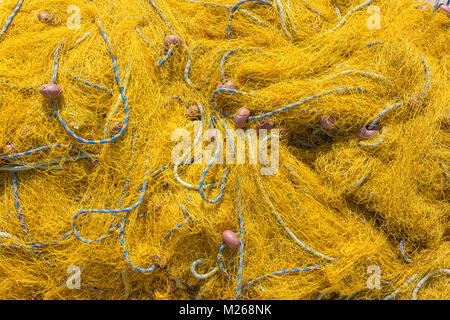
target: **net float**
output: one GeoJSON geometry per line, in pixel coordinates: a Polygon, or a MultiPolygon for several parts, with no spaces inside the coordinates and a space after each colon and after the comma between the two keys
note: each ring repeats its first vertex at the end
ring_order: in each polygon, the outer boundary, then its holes
{"type": "Polygon", "coordinates": [[[443,117],[442,121],[444,125],[450,127],[450,112],[447,112],[443,117]]]}

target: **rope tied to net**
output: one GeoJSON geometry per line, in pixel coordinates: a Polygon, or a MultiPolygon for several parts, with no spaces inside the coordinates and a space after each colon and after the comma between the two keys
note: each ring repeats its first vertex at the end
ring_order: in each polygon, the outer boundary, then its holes
{"type": "Polygon", "coordinates": [[[231,22],[234,15],[234,12],[238,9],[241,4],[243,4],[247,2],[251,2],[256,1],[267,5],[271,7],[273,6],[272,3],[271,3],[266,0],[241,0],[233,5],[230,10],[229,15],[229,17],[227,27],[227,39],[230,40],[231,38],[231,22]]]}
{"type": "MultiPolygon", "coordinates": [[[[289,110],[297,107],[310,101],[333,93],[349,91],[364,92],[368,92],[365,89],[356,87],[355,88],[345,87],[341,87],[317,94],[312,95],[302,100],[297,102],[274,110],[261,115],[253,116],[249,116],[248,120],[252,120],[263,119],[281,112],[289,110]]],[[[244,93],[244,92],[232,89],[221,88],[214,91],[210,102],[214,109],[221,114],[226,117],[233,118],[234,120],[235,116],[234,115],[230,115],[221,110],[216,107],[215,102],[215,96],[219,93],[224,93],[222,92],[230,93],[234,93],[240,95],[245,94],[251,96],[257,96],[253,94],[244,93]]],[[[305,113],[314,114],[321,110],[314,110],[304,109],[299,112],[305,113]]]]}
{"type": "Polygon", "coordinates": [[[16,6],[9,17],[8,18],[6,22],[0,31],[0,39],[5,32],[6,32],[12,21],[19,11],[22,5],[24,0],[19,0],[16,6]]]}
{"type": "MultiPolygon", "coordinates": [[[[426,74],[426,81],[423,92],[419,96],[423,97],[427,94],[430,87],[431,81],[431,79],[430,70],[427,62],[422,55],[422,54],[418,53],[419,56],[421,60],[424,65],[426,74]]],[[[407,101],[402,101],[404,102],[397,103],[388,107],[379,113],[379,114],[376,119],[371,122],[368,126],[369,130],[374,128],[377,123],[387,112],[391,110],[407,104],[407,101]]]]}
{"type": "MultiPolygon", "coordinates": [[[[124,105],[124,109],[125,117],[123,124],[117,134],[112,137],[106,139],[98,140],[91,140],[80,137],[77,135],[69,128],[56,107],[56,102],[52,97],[51,102],[53,109],[61,124],[68,134],[75,139],[80,142],[88,144],[103,144],[112,142],[116,140],[121,137],[127,128],[129,119],[129,112],[128,101],[126,97],[124,88],[121,81],[118,70],[116,58],[115,57],[109,41],[105,32],[102,28],[101,24],[99,19],[97,19],[97,25],[109,51],[113,63],[114,73],[115,79],[120,91],[120,95],[122,99],[124,105]]],[[[55,81],[57,73],[59,56],[61,47],[64,41],[64,39],[58,46],[55,52],[55,57],[54,68],[51,83],[55,81]]]]}

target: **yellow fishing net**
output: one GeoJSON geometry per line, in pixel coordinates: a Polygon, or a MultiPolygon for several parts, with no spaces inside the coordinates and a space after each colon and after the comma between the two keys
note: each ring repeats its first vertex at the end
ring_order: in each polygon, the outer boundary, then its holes
{"type": "Polygon", "coordinates": [[[449,19],[443,9],[426,2],[406,0],[276,0],[272,1],[198,0],[5,0],[0,3],[0,122],[0,299],[428,299],[449,299],[450,293],[449,197],[450,161],[449,19]],[[250,111],[246,131],[236,131],[243,106],[250,111]],[[188,152],[178,147],[183,132],[192,145],[188,152]],[[261,126],[281,130],[262,140],[261,126]],[[230,144],[234,132],[245,139],[246,145],[230,144]],[[276,158],[260,157],[265,144],[276,158]],[[223,239],[223,231],[230,230],[235,246],[223,239]],[[234,161],[218,162],[220,153],[234,161]],[[194,149],[210,155],[200,160],[194,149]],[[175,162],[173,154],[184,154],[175,162]]]}

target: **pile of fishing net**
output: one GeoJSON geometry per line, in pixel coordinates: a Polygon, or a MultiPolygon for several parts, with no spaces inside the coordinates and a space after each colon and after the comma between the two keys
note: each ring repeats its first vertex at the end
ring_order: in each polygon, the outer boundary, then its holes
{"type": "Polygon", "coordinates": [[[0,171],[0,298],[5,299],[438,299],[449,299],[450,236],[449,213],[450,159],[449,20],[442,6],[412,0],[260,0],[256,1],[138,0],[5,0],[0,3],[0,171]],[[238,146],[239,137],[247,143],[238,146]]]}

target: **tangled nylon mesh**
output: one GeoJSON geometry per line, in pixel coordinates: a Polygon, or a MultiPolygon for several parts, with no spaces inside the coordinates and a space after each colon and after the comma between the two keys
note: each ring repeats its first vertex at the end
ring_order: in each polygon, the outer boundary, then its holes
{"type": "MultiPolygon", "coordinates": [[[[293,0],[243,2],[230,18],[233,0],[211,2],[194,0],[72,1],[9,0],[1,2],[0,21],[5,24],[12,12],[17,13],[0,36],[0,86],[1,206],[0,297],[6,299],[381,299],[386,298],[417,299],[448,299],[449,225],[449,161],[448,18],[421,1],[293,0]],[[261,175],[262,162],[239,164],[215,163],[208,169],[208,162],[175,165],[172,161],[173,132],[184,127],[192,137],[201,134],[207,140],[211,120],[226,146],[227,129],[236,129],[232,117],[241,106],[250,109],[252,117],[248,127],[254,129],[264,120],[273,121],[275,128],[285,130],[279,145],[279,168],[275,175],[261,175]],[[54,102],[39,93],[40,87],[53,79],[64,91],[54,102]],[[186,105],[200,105],[203,110],[203,130],[186,116],[186,105]],[[242,241],[236,250],[223,244],[222,231],[234,230],[242,241]],[[184,42],[168,53],[162,41],[169,34],[179,35],[184,42]],[[357,133],[362,125],[379,127],[377,135],[363,140],[357,133]],[[231,78],[238,92],[216,92],[217,84],[231,78]],[[369,28],[374,6],[381,8],[381,28],[369,28]],[[65,283],[78,267],[82,287],[73,289],[65,283]],[[334,118],[336,127],[328,130],[318,124],[322,115],[334,118]],[[38,13],[46,11],[55,21],[38,21],[38,13]],[[200,181],[218,186],[199,191],[200,181]],[[81,16],[79,27],[73,28],[78,10],[81,16]],[[418,281],[438,269],[422,284],[418,281]],[[286,107],[310,97],[296,106],[286,107]]],[[[245,146],[247,157],[260,145],[245,146]]]]}

